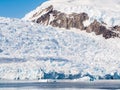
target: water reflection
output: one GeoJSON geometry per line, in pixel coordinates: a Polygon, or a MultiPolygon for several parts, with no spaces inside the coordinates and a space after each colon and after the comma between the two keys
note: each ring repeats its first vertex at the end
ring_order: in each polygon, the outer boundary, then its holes
{"type": "Polygon", "coordinates": [[[62,82],[64,81],[60,82],[61,81],[57,82],[33,82],[35,81],[31,82],[27,81],[25,82],[17,81],[19,82],[14,81],[16,82],[12,81],[14,82],[5,81],[1,81],[0,84],[0,90],[120,90],[120,81],[100,81],[84,82],[64,82],[66,81],[62,82]]]}
{"type": "Polygon", "coordinates": [[[80,89],[76,88],[57,88],[51,89],[47,89],[41,88],[43,89],[39,88],[32,88],[29,87],[25,88],[0,88],[0,90],[120,90],[120,89],[88,89],[80,88],[82,89],[78,88],[80,89]]]}

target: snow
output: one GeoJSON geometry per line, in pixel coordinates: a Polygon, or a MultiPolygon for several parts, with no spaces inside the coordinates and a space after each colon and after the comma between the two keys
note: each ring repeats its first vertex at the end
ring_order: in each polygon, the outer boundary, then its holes
{"type": "Polygon", "coordinates": [[[97,36],[93,33],[90,34],[83,31],[79,32],[78,30],[75,31],[74,29],[70,30],[61,29],[57,28],[54,28],[50,26],[44,26],[27,21],[17,19],[13,19],[0,17],[0,51],[1,49],[0,56],[0,79],[7,80],[28,80],[49,79],[77,79],[82,78],[79,80],[91,80],[104,78],[102,79],[112,79],[110,78],[119,79],[120,77],[120,52],[119,54],[120,48],[120,39],[118,38],[104,39],[101,35],[97,36]]]}
{"type": "Polygon", "coordinates": [[[109,27],[117,25],[120,25],[120,0],[50,0],[45,2],[34,10],[24,16],[26,17],[22,18],[25,20],[30,20],[30,21],[34,19],[37,19],[41,14],[36,17],[33,18],[33,16],[34,14],[39,12],[51,5],[53,5],[53,8],[56,10],[69,14],[74,12],[76,13],[80,13],[84,12],[88,14],[90,18],[88,21],[90,23],[94,21],[95,19],[99,21],[99,22],[103,22],[107,24],[108,26],[109,27]]]}

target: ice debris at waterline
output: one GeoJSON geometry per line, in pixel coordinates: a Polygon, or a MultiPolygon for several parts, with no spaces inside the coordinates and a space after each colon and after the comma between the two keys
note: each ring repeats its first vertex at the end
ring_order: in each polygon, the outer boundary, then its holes
{"type": "Polygon", "coordinates": [[[89,34],[83,31],[81,32],[74,32],[72,31],[59,29],[48,26],[42,26],[31,22],[19,20],[20,19],[12,19],[0,17],[0,50],[1,48],[0,57],[0,79],[3,80],[28,80],[49,79],[72,79],[87,80],[108,79],[119,79],[120,77],[119,72],[120,74],[120,39],[118,38],[104,39],[101,35],[97,36],[93,33],[89,34]]]}
{"type": "MultiPolygon", "coordinates": [[[[78,72],[78,68],[81,68],[80,66],[83,66],[81,65],[77,66],[76,64],[76,67],[73,67],[72,63],[67,63],[63,61],[59,62],[55,61],[51,61],[51,63],[48,59],[48,61],[29,61],[22,63],[12,63],[2,64],[0,67],[0,80],[39,80],[48,79],[59,80],[63,79],[61,80],[67,79],[72,80],[89,81],[89,80],[91,81],[100,79],[101,80],[108,79],[106,80],[120,79],[120,77],[119,73],[115,72],[115,73],[106,74],[102,73],[101,75],[94,73],[97,72],[99,71],[93,71],[92,70],[85,73],[84,70],[88,69],[87,68],[82,70],[80,69],[78,72]],[[94,72],[93,74],[89,74],[92,72],[94,72]]],[[[102,72],[102,68],[101,71],[99,70],[101,72],[102,72]]]]}

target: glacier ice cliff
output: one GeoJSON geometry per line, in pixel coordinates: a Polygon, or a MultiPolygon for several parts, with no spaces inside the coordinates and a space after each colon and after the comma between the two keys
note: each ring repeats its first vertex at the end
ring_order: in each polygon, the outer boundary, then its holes
{"type": "Polygon", "coordinates": [[[120,53],[119,54],[120,48],[120,39],[118,38],[112,38],[105,40],[101,35],[97,36],[93,33],[87,33],[84,31],[78,32],[56,28],[49,26],[45,26],[37,24],[32,22],[16,19],[12,19],[0,17],[0,79],[5,80],[30,80],[51,79],[80,79],[84,78],[86,80],[108,79],[120,79],[120,57],[119,59],[120,53]]]}

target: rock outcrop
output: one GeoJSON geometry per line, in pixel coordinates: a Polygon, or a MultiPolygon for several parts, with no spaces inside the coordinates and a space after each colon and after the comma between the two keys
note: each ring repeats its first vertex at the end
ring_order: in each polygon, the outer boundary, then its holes
{"type": "Polygon", "coordinates": [[[110,38],[119,37],[119,33],[115,32],[118,31],[120,32],[120,26],[115,26],[111,28],[108,29],[105,25],[102,25],[106,23],[102,22],[101,23],[96,20],[93,21],[89,26],[85,27],[83,23],[85,21],[89,19],[89,18],[88,14],[83,12],[84,13],[76,13],[68,14],[60,12],[61,11],[54,10],[52,5],[51,4],[48,8],[44,9],[40,12],[37,13],[32,16],[34,17],[38,17],[38,18],[33,20],[33,22],[34,22],[46,25],[50,25],[54,27],[65,28],[67,29],[74,28],[82,30],[86,30],[86,32],[91,33],[91,32],[95,32],[96,35],[102,35],[106,39],[110,38]]]}
{"type": "Polygon", "coordinates": [[[106,27],[96,20],[94,20],[94,22],[89,25],[86,29],[86,32],[91,33],[91,32],[95,32],[96,35],[98,35],[102,34],[103,36],[104,38],[105,36],[105,39],[117,37],[119,37],[119,34],[115,32],[113,32],[113,31],[106,28],[106,27]]]}
{"type": "MultiPolygon", "coordinates": [[[[86,13],[82,13],[78,14],[77,13],[67,14],[60,12],[56,10],[53,10],[52,4],[51,6],[50,6],[47,8],[43,10],[38,14],[43,14],[41,13],[45,11],[48,12],[40,16],[37,20],[32,20],[35,21],[38,23],[40,23],[46,25],[51,25],[55,27],[64,28],[68,29],[72,28],[76,28],[82,30],[84,29],[83,21],[87,20],[88,19],[89,19],[88,15],[86,13]]],[[[34,14],[36,15],[33,15],[34,18],[37,14],[34,14]]]]}
{"type": "Polygon", "coordinates": [[[113,27],[112,26],[112,30],[119,31],[120,33],[120,26],[117,25],[113,27]]]}

